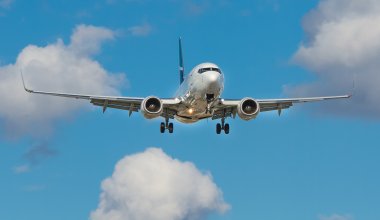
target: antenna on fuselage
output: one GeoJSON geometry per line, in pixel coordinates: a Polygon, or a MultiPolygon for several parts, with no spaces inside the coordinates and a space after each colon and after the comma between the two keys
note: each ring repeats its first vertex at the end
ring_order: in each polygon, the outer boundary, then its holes
{"type": "Polygon", "coordinates": [[[182,40],[180,36],[179,39],[179,69],[180,79],[180,83],[181,85],[184,80],[184,66],[183,62],[182,47],[182,40]]]}

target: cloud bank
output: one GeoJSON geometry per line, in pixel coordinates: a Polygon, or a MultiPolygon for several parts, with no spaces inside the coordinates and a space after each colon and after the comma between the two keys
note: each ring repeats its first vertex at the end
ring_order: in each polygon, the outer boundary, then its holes
{"type": "Polygon", "coordinates": [[[13,167],[13,171],[15,174],[19,174],[26,173],[30,171],[30,166],[27,164],[23,164],[25,165],[20,165],[13,167]]]}
{"type": "Polygon", "coordinates": [[[8,8],[6,9],[10,8],[10,7],[14,1],[15,0],[0,0],[0,8],[8,8]]]}
{"type": "Polygon", "coordinates": [[[42,96],[33,94],[26,93],[23,89],[20,76],[20,69],[24,72],[25,80],[28,86],[33,89],[40,90],[77,93],[109,95],[119,95],[118,90],[124,78],[123,74],[113,74],[103,68],[93,57],[95,54],[99,53],[102,43],[115,38],[115,32],[106,28],[87,25],[79,25],[74,30],[69,44],[65,44],[60,38],[54,43],[41,47],[34,45],[30,45],[24,48],[19,54],[15,63],[6,65],[0,67],[0,100],[2,100],[0,107],[0,127],[4,128],[7,134],[15,137],[25,134],[42,135],[50,131],[53,123],[59,120],[66,119],[74,112],[84,108],[84,103],[89,107],[88,103],[75,100],[70,100],[62,98],[42,96]]]}
{"type": "Polygon", "coordinates": [[[298,86],[286,88],[286,93],[293,96],[334,95],[336,94],[349,93],[351,89],[353,80],[355,79],[355,93],[352,101],[340,101],[323,105],[328,111],[333,113],[380,118],[380,87],[378,86],[380,82],[380,24],[380,1],[374,0],[321,0],[317,8],[308,13],[305,17],[303,26],[307,36],[307,40],[303,42],[294,56],[294,61],[298,64],[306,68],[315,73],[318,79],[317,81],[298,86]]]}
{"type": "Polygon", "coordinates": [[[20,165],[13,167],[13,172],[16,174],[21,174],[30,172],[34,167],[38,165],[43,161],[50,158],[54,157],[58,155],[58,151],[52,148],[46,143],[40,143],[38,144],[33,145],[24,153],[23,157],[27,162],[26,164],[20,165]]]}
{"type": "Polygon", "coordinates": [[[32,146],[24,155],[25,159],[27,159],[30,164],[35,165],[39,164],[42,160],[52,157],[56,156],[58,153],[57,151],[49,147],[48,144],[44,143],[40,144],[37,144],[32,146]]]}
{"type": "Polygon", "coordinates": [[[129,28],[128,28],[127,32],[133,36],[144,36],[144,37],[149,35],[152,31],[152,26],[148,23],[144,23],[144,24],[133,26],[129,28]]]}
{"type": "Polygon", "coordinates": [[[341,215],[334,214],[330,216],[324,216],[322,215],[318,218],[321,220],[353,220],[352,216],[348,215],[343,215],[345,216],[341,215]]]}
{"type": "Polygon", "coordinates": [[[217,186],[213,181],[211,175],[200,171],[191,162],[182,162],[172,158],[167,155],[160,149],[154,148],[149,148],[145,152],[125,157],[117,163],[113,175],[102,182],[102,191],[99,204],[97,209],[91,213],[90,220],[139,220],[143,219],[156,220],[196,220],[205,219],[210,213],[214,212],[223,213],[229,209],[229,205],[224,202],[221,190],[217,186]]]}

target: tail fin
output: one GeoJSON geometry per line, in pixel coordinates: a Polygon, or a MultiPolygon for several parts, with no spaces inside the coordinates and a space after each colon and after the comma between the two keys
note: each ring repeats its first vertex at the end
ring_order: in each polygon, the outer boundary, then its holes
{"type": "Polygon", "coordinates": [[[183,62],[182,47],[182,40],[183,39],[179,38],[179,69],[180,79],[180,83],[181,85],[184,80],[184,66],[183,62]]]}

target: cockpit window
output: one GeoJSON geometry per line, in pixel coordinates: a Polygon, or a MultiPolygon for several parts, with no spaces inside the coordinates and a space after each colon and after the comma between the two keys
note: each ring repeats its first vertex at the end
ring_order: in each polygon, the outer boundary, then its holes
{"type": "Polygon", "coordinates": [[[221,70],[218,68],[210,67],[206,67],[208,68],[200,68],[198,71],[198,73],[202,74],[203,73],[209,71],[215,71],[221,73],[221,70]]]}

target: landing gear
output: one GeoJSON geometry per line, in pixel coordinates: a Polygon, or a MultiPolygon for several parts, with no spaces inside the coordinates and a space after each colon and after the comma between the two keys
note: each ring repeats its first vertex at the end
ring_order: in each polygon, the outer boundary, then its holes
{"type": "Polygon", "coordinates": [[[169,131],[169,133],[173,133],[173,128],[174,130],[173,123],[169,123],[168,129],[169,131]]]}
{"type": "Polygon", "coordinates": [[[219,134],[221,133],[222,127],[220,123],[217,123],[216,128],[216,133],[219,134]]]}
{"type": "Polygon", "coordinates": [[[230,130],[230,127],[228,123],[225,123],[225,119],[223,118],[222,117],[221,124],[219,123],[217,123],[216,128],[216,133],[219,134],[220,134],[223,129],[225,133],[225,134],[229,134],[230,130]]]}
{"type": "Polygon", "coordinates": [[[165,132],[166,128],[165,127],[165,123],[162,122],[160,125],[160,132],[163,133],[165,132]]]}
{"type": "Polygon", "coordinates": [[[229,134],[230,127],[228,123],[226,123],[224,128],[225,134],[229,134]]]}
{"type": "Polygon", "coordinates": [[[173,133],[174,129],[174,127],[173,123],[169,123],[169,119],[167,117],[165,120],[165,124],[163,121],[160,125],[160,131],[161,133],[165,133],[166,128],[169,132],[169,133],[173,133]]]}

